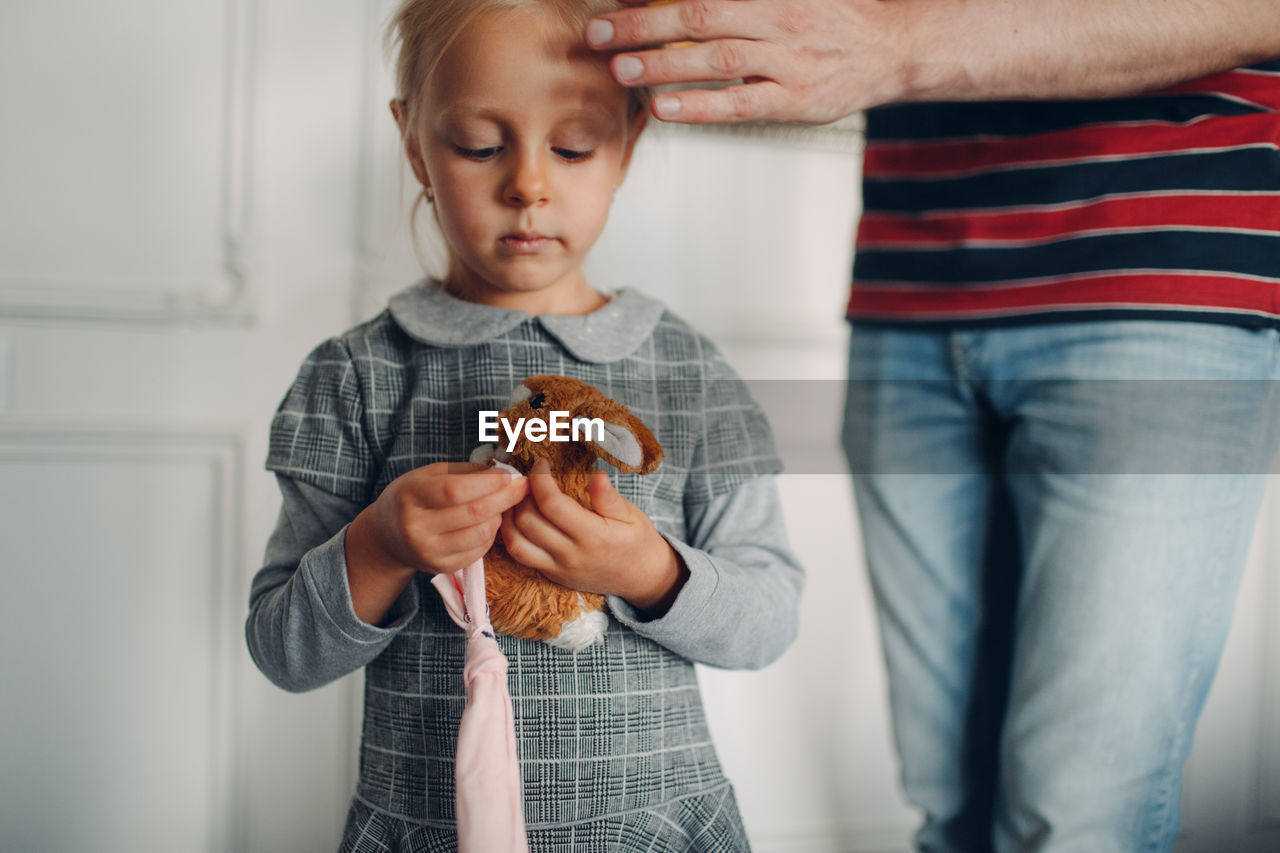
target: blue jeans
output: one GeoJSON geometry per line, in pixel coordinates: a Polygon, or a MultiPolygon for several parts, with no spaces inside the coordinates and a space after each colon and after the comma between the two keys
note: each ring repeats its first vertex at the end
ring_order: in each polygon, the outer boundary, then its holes
{"type": "Polygon", "coordinates": [[[921,851],[1032,851],[1120,853],[1170,850],[1177,831],[1182,767],[1224,643],[1271,459],[1280,440],[1280,332],[1201,323],[1150,321],[1106,321],[947,331],[854,326],[844,432],[887,665],[893,726],[905,793],[925,817],[915,841],[921,851]]]}

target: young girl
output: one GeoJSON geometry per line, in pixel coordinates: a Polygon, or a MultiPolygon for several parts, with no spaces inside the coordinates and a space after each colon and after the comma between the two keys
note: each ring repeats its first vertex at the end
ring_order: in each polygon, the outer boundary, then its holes
{"type": "Polygon", "coordinates": [[[408,159],[451,249],[448,274],[398,293],[381,315],[319,346],[307,359],[272,423],[268,468],[277,473],[284,504],[252,591],[246,637],[254,660],[271,681],[288,690],[308,690],[365,666],[366,692],[360,775],[342,851],[443,851],[455,849],[453,750],[465,696],[461,674],[466,638],[449,619],[429,578],[464,567],[487,550],[500,530],[510,554],[567,586],[606,595],[610,619],[605,639],[578,653],[500,635],[508,660],[530,850],[745,851],[748,847],[735,800],[711,744],[693,663],[755,669],[775,659],[793,640],[802,573],[787,547],[772,475],[780,469],[766,422],[710,341],[636,290],[598,291],[585,281],[581,262],[601,231],[647,116],[645,101],[613,83],[605,64],[581,46],[582,27],[608,0],[405,0],[393,21],[400,97],[391,104],[408,159]],[[650,476],[597,477],[589,510],[564,496],[544,473],[519,480],[463,462],[477,443],[479,411],[499,409],[524,376],[561,373],[592,383],[644,419],[666,451],[664,464],[650,476]]]}

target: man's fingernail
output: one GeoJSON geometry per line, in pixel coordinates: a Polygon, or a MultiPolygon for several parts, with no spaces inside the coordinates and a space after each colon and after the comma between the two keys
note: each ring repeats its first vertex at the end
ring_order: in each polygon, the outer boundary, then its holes
{"type": "Polygon", "coordinates": [[[592,21],[587,25],[585,33],[588,43],[594,47],[601,47],[607,45],[612,41],[614,34],[614,29],[612,23],[607,20],[603,20],[597,19],[592,21]]]}
{"type": "Polygon", "coordinates": [[[661,95],[654,98],[653,105],[655,113],[660,119],[669,119],[675,117],[680,112],[681,106],[679,99],[675,97],[667,95],[661,95]]]}
{"type": "Polygon", "coordinates": [[[635,57],[629,56],[622,56],[615,60],[614,69],[617,77],[623,81],[630,81],[639,78],[645,69],[642,61],[635,57]]]}

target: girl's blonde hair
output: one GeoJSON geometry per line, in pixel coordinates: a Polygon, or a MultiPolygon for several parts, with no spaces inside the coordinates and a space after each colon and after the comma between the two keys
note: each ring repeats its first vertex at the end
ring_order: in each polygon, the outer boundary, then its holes
{"type": "MultiPolygon", "coordinates": [[[[429,84],[444,53],[468,23],[477,16],[488,11],[539,7],[555,12],[573,32],[581,33],[587,22],[596,15],[618,9],[616,0],[403,0],[391,20],[386,33],[387,47],[395,52],[396,97],[403,103],[407,119],[412,122],[416,116],[419,93],[429,84]]],[[[630,114],[647,111],[650,94],[648,88],[629,89],[631,96],[630,114]]]]}

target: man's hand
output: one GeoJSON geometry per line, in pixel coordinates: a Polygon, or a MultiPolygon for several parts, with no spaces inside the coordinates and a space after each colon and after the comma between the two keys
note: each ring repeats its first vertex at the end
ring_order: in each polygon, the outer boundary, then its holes
{"type": "MultiPolygon", "coordinates": [[[[831,122],[872,104],[894,99],[904,91],[907,67],[901,4],[879,0],[679,0],[673,4],[622,10],[598,17],[589,23],[584,36],[591,47],[610,50],[651,49],[617,54],[610,63],[613,74],[624,86],[742,80],[739,84],[712,91],[690,90],[658,95],[653,102],[654,115],[663,120],[692,123],[773,120],[820,124],[831,122]],[[672,43],[691,41],[693,45],[677,46],[672,43]]],[[[643,0],[621,0],[627,4],[643,6],[643,0]]]]}
{"type": "Polygon", "coordinates": [[[659,119],[692,124],[765,120],[823,124],[872,106],[893,102],[1097,98],[1132,95],[1280,56],[1280,3],[1275,0],[1002,0],[679,0],[667,5],[644,6],[645,0],[619,0],[629,8],[599,16],[588,23],[583,37],[591,48],[614,52],[611,71],[622,85],[645,86],[739,80],[743,82],[714,91],[692,89],[656,95],[652,109],[659,119]]]}

